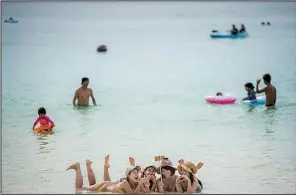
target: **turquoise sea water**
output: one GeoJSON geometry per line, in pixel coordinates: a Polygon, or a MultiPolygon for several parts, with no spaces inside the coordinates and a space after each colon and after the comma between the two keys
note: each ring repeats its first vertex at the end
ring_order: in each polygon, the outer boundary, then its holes
{"type": "Polygon", "coordinates": [[[296,3],[258,3],[154,2],[108,2],[16,3],[2,3],[2,22],[10,16],[20,20],[18,24],[2,24],[2,193],[74,193],[74,172],[64,172],[68,164],[78,161],[82,164],[83,175],[86,176],[85,159],[89,158],[94,161],[93,166],[98,179],[102,179],[104,154],[111,153],[111,175],[114,180],[122,176],[128,163],[128,156],[134,156],[137,162],[142,165],[153,161],[155,155],[165,155],[171,158],[175,166],[180,158],[197,163],[201,161],[205,164],[198,174],[204,185],[203,193],[295,193],[296,173],[296,133],[295,129],[296,101],[296,45],[296,3]],[[272,74],[272,83],[279,89],[276,110],[266,110],[263,105],[251,108],[238,102],[234,105],[210,105],[205,103],[205,97],[219,91],[235,96],[239,100],[246,95],[243,85],[248,81],[255,83],[256,79],[266,72],[272,74]],[[80,109],[74,109],[71,104],[74,93],[84,76],[88,76],[99,106],[80,109]],[[32,133],[30,128],[37,117],[37,109],[42,106],[46,107],[48,115],[57,124],[54,135],[43,136],[32,133]],[[250,35],[248,39],[236,40],[212,40],[209,36],[212,29],[226,31],[234,24],[244,23],[250,35]],[[106,44],[109,49],[106,54],[96,54],[96,47],[101,44],[106,44]],[[261,21],[270,21],[272,26],[261,26],[261,21]]]}

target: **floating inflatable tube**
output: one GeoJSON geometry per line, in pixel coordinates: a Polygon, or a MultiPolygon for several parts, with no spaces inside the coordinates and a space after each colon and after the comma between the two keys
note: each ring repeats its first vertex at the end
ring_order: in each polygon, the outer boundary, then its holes
{"type": "Polygon", "coordinates": [[[232,104],[236,102],[236,98],[229,96],[209,96],[207,97],[206,98],[206,102],[210,103],[221,104],[232,104]]]}
{"type": "Polygon", "coordinates": [[[19,22],[19,20],[5,20],[4,23],[9,23],[14,24],[19,22]]]}
{"type": "Polygon", "coordinates": [[[229,34],[225,34],[214,33],[210,34],[210,37],[213,38],[233,38],[231,39],[238,38],[245,38],[249,35],[243,33],[239,33],[235,35],[229,34]]]}
{"type": "Polygon", "coordinates": [[[245,104],[250,105],[261,105],[265,104],[266,100],[266,97],[264,96],[263,96],[256,97],[256,100],[247,100],[241,101],[245,104]]]}
{"type": "Polygon", "coordinates": [[[40,132],[41,131],[48,130],[53,126],[50,124],[46,125],[41,125],[37,127],[34,128],[34,131],[40,132]]]}

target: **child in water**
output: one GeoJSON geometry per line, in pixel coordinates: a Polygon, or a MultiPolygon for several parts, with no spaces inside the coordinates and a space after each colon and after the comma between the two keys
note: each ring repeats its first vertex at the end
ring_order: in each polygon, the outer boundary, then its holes
{"type": "Polygon", "coordinates": [[[252,83],[246,83],[245,85],[245,89],[248,93],[247,92],[247,97],[243,98],[243,102],[245,100],[256,100],[256,92],[254,91],[254,87],[252,83]]]}
{"type": "Polygon", "coordinates": [[[45,108],[42,107],[38,109],[38,114],[39,116],[34,123],[33,128],[31,129],[35,130],[34,129],[38,122],[39,122],[41,126],[45,125],[49,125],[50,122],[51,126],[48,129],[50,132],[55,125],[53,121],[47,116],[46,117],[46,112],[45,108]]]}
{"type": "Polygon", "coordinates": [[[220,92],[219,92],[215,95],[218,96],[222,96],[224,95],[220,92]]]}

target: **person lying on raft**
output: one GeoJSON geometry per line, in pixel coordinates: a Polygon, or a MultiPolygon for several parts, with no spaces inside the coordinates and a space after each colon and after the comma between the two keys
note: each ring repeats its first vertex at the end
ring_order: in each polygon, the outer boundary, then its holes
{"type": "Polygon", "coordinates": [[[254,91],[254,87],[252,83],[246,83],[245,85],[245,89],[248,93],[247,92],[247,97],[243,98],[242,101],[247,100],[256,100],[256,92],[254,91]]]}
{"type": "Polygon", "coordinates": [[[218,96],[222,96],[224,95],[220,92],[219,92],[215,95],[218,96]]]}
{"type": "Polygon", "coordinates": [[[93,163],[89,160],[86,161],[87,170],[88,174],[89,186],[83,186],[83,178],[81,173],[80,164],[78,161],[77,163],[70,165],[66,170],[73,169],[76,171],[75,186],[77,191],[86,190],[90,191],[103,192],[122,193],[137,194],[141,192],[141,188],[150,178],[151,177],[144,178],[140,178],[139,175],[139,171],[142,169],[138,166],[131,166],[127,168],[125,173],[126,177],[126,180],[122,181],[111,182],[110,179],[108,168],[110,167],[109,162],[109,156],[108,154],[105,158],[104,171],[104,181],[96,183],[95,176],[93,171],[91,168],[91,163],[93,163]]]}
{"type": "Polygon", "coordinates": [[[55,125],[53,121],[47,116],[46,117],[46,112],[45,108],[41,107],[38,110],[38,114],[39,116],[34,123],[32,128],[34,131],[34,129],[38,122],[39,122],[41,126],[45,126],[51,124],[51,125],[47,130],[51,131],[52,129],[55,125]]]}
{"type": "Polygon", "coordinates": [[[194,174],[196,174],[198,169],[201,168],[202,164],[203,163],[199,163],[196,167],[192,162],[185,162],[182,160],[179,161],[178,171],[180,175],[181,176],[177,178],[176,184],[176,188],[177,192],[182,193],[190,194],[193,193],[200,193],[203,188],[203,186],[201,182],[194,174]]]}

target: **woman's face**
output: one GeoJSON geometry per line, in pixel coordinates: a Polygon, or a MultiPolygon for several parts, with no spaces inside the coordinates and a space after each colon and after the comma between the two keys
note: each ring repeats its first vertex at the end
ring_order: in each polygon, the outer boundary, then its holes
{"type": "Polygon", "coordinates": [[[155,176],[156,170],[152,167],[148,167],[145,172],[145,176],[146,176],[150,175],[155,176]]]}
{"type": "Polygon", "coordinates": [[[169,167],[163,167],[161,168],[162,174],[164,177],[170,177],[171,175],[171,171],[169,167]]]}
{"type": "Polygon", "coordinates": [[[190,175],[190,173],[184,169],[182,169],[180,173],[180,175],[186,175],[188,178],[190,175]]]}
{"type": "Polygon", "coordinates": [[[128,176],[129,180],[136,183],[137,182],[139,181],[139,174],[138,170],[134,169],[135,170],[132,170],[128,176]]]}

